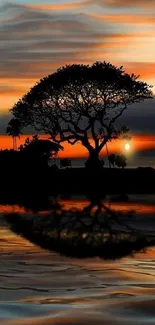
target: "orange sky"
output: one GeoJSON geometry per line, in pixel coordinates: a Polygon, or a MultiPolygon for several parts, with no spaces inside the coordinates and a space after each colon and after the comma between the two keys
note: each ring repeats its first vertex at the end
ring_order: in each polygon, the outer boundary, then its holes
{"type": "MultiPolygon", "coordinates": [[[[129,141],[131,148],[130,152],[127,154],[131,155],[138,151],[140,151],[150,149],[155,149],[155,135],[137,135],[131,137],[133,138],[129,141]]],[[[59,152],[59,157],[67,157],[74,158],[83,157],[87,157],[87,150],[79,143],[73,146],[67,143],[63,143],[64,149],[64,150],[59,152]]],[[[124,150],[125,143],[128,141],[122,140],[115,140],[109,143],[108,144],[108,148],[110,153],[125,153],[125,148],[124,150]]],[[[12,138],[8,136],[2,136],[1,134],[0,139],[0,149],[4,149],[6,148],[11,149],[13,144],[12,143],[12,138]]],[[[20,139],[18,139],[18,146],[24,143],[26,137],[29,137],[26,135],[22,135],[20,139]]],[[[102,152],[103,156],[104,155],[106,154],[105,147],[102,152]]],[[[41,138],[49,138],[46,136],[41,136],[41,138]]]]}

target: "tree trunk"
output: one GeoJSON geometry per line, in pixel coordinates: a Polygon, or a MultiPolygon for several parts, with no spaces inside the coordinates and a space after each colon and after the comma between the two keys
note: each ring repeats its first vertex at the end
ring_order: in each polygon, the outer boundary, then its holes
{"type": "Polygon", "coordinates": [[[13,150],[16,151],[17,151],[17,141],[16,137],[13,137],[13,150]]]}
{"type": "Polygon", "coordinates": [[[99,158],[99,154],[98,150],[94,149],[90,151],[89,154],[88,160],[87,160],[85,164],[86,168],[92,169],[95,170],[95,169],[98,170],[102,168],[103,167],[102,163],[99,158]]]}
{"type": "Polygon", "coordinates": [[[109,152],[107,143],[105,144],[106,148],[107,156],[108,158],[109,168],[111,168],[111,163],[109,159],[109,152]]]}

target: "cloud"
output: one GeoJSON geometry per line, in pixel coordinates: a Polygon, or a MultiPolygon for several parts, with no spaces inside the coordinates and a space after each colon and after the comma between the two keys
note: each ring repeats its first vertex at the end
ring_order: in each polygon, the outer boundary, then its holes
{"type": "Polygon", "coordinates": [[[126,125],[131,129],[131,133],[134,134],[150,134],[150,135],[155,133],[154,123],[155,119],[155,96],[153,99],[147,100],[143,102],[134,104],[127,109],[124,113],[122,117],[120,118],[119,123],[120,124],[124,123],[126,125]]]}
{"type": "Polygon", "coordinates": [[[117,7],[121,8],[124,7],[139,7],[147,9],[152,8],[155,6],[155,0],[135,0],[117,0],[97,0],[97,3],[101,6],[107,6],[116,8],[117,7]]]}
{"type": "Polygon", "coordinates": [[[79,62],[88,63],[96,60],[115,59],[123,49],[124,45],[127,48],[134,39],[138,42],[144,36],[137,33],[118,33],[114,30],[108,30],[106,22],[102,21],[102,30],[97,18],[92,19],[89,15],[73,13],[71,15],[42,12],[36,10],[28,9],[22,6],[16,7],[21,10],[14,17],[3,19],[3,23],[1,23],[0,38],[1,62],[0,61],[1,77],[14,78],[19,78],[23,77],[37,79],[53,71],[61,65],[66,63],[79,62]]]}
{"type": "MultiPolygon", "coordinates": [[[[139,13],[140,14],[132,13],[126,13],[120,14],[122,13],[115,12],[112,14],[106,13],[96,13],[89,11],[89,17],[98,21],[107,22],[114,24],[125,24],[148,25],[154,25],[155,23],[155,16],[151,13],[146,15],[146,12],[145,14],[139,13]]],[[[142,35],[142,32],[141,33],[142,35]]]]}
{"type": "Polygon", "coordinates": [[[46,4],[48,3],[42,4],[32,4],[26,5],[23,7],[30,9],[35,9],[43,11],[49,10],[62,11],[71,10],[79,8],[86,7],[90,5],[92,5],[92,1],[86,0],[87,1],[83,1],[75,2],[76,1],[69,3],[65,3],[59,4],[61,3],[46,4]]]}
{"type": "Polygon", "coordinates": [[[1,60],[0,62],[1,78],[30,78],[37,79],[42,77],[48,73],[53,71],[61,65],[74,62],[91,61],[90,53],[94,51],[98,47],[100,38],[104,36],[104,31],[100,32],[92,29],[89,17],[85,14],[78,14],[74,11],[72,14],[56,13],[52,11],[50,13],[32,9],[26,7],[21,5],[13,5],[14,10],[14,14],[10,16],[5,13],[13,6],[9,4],[3,8],[4,13],[3,18],[0,22],[0,40],[1,60]]]}

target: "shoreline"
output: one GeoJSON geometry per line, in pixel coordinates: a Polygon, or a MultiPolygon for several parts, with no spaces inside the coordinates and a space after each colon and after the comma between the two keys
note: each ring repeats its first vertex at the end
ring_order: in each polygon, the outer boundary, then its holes
{"type": "Polygon", "coordinates": [[[155,169],[147,167],[145,168],[125,168],[127,169],[104,168],[100,171],[96,170],[87,170],[84,168],[76,168],[56,169],[51,167],[45,168],[39,168],[37,165],[36,168],[28,168],[20,171],[18,168],[3,170],[3,174],[1,176],[1,184],[2,188],[1,195],[3,197],[21,197],[26,195],[28,197],[46,197],[50,195],[57,195],[61,194],[68,195],[74,195],[78,194],[95,197],[103,197],[109,194],[115,194],[123,196],[129,194],[151,194],[155,193],[155,169]]]}

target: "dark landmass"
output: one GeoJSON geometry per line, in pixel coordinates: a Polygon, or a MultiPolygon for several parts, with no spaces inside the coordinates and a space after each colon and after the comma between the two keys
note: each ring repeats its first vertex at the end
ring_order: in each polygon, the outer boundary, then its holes
{"type": "Polygon", "coordinates": [[[48,140],[41,140],[35,135],[31,141],[27,138],[24,145],[18,151],[12,150],[0,150],[0,169],[1,173],[0,177],[1,187],[1,197],[22,197],[26,195],[28,197],[46,197],[48,195],[55,195],[62,194],[69,195],[80,194],[90,196],[103,197],[108,194],[119,194],[123,198],[126,194],[145,193],[155,193],[155,169],[148,167],[126,168],[126,158],[122,155],[109,155],[109,161],[111,168],[105,168],[103,160],[92,160],[88,159],[84,168],[72,168],[69,159],[62,159],[60,162],[60,169],[55,165],[49,166],[49,161],[54,162],[54,158],[60,149],[60,146],[48,140]]]}
{"type": "Polygon", "coordinates": [[[9,166],[6,165],[0,168],[1,170],[1,189],[2,195],[6,193],[11,196],[21,195],[23,194],[36,196],[44,194],[46,195],[69,194],[67,195],[76,194],[93,194],[97,195],[114,194],[118,194],[155,193],[155,169],[149,167],[129,168],[124,169],[112,168],[104,168],[100,171],[94,170],[88,170],[84,168],[75,168],[57,169],[57,168],[39,165],[37,161],[33,161],[33,165],[31,162],[22,162],[14,166],[10,164],[9,166]]]}
{"type": "Polygon", "coordinates": [[[60,189],[60,192],[77,193],[87,193],[92,192],[96,194],[99,193],[103,195],[108,194],[140,193],[155,193],[155,169],[148,167],[144,168],[140,167],[135,169],[131,168],[122,169],[114,168],[104,168],[98,172],[97,170],[87,170],[84,168],[78,168],[62,170],[59,170],[57,174],[57,184],[56,182],[57,189],[60,189]]]}

